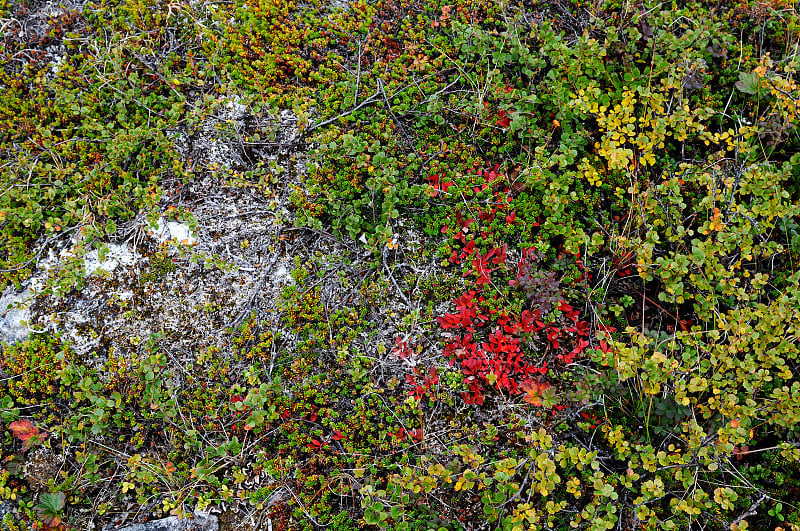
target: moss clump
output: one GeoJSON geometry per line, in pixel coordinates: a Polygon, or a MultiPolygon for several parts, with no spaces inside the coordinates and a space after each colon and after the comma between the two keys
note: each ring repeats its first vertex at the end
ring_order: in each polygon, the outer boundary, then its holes
{"type": "Polygon", "coordinates": [[[141,275],[140,281],[143,285],[160,282],[169,274],[177,270],[177,266],[170,255],[164,250],[151,255],[149,259],[149,266],[146,272],[141,275]]]}

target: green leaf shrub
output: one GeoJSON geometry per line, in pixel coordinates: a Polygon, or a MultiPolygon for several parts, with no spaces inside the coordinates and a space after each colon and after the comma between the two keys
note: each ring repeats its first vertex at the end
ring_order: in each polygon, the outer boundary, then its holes
{"type": "MultiPolygon", "coordinates": [[[[4,427],[0,459],[0,496],[18,501],[23,524],[85,523],[138,505],[155,517],[209,508],[239,507],[280,529],[696,529],[797,529],[800,480],[798,351],[800,226],[796,6],[783,0],[762,2],[478,1],[287,2],[275,0],[208,3],[102,0],[46,20],[46,37],[8,30],[32,8],[26,2],[0,2],[4,40],[0,63],[0,288],[24,282],[49,245],[82,252],[109,240],[139,214],[154,216],[195,178],[287,208],[295,226],[270,241],[270,252],[295,252],[295,269],[275,300],[242,312],[227,329],[196,345],[162,333],[102,342],[114,346],[81,358],[58,334],[40,333],[3,349],[0,365],[4,427]],[[242,127],[218,123],[219,139],[238,142],[245,156],[229,168],[205,167],[177,144],[205,134],[210,118],[233,99],[248,108],[242,127]],[[63,456],[59,477],[37,484],[25,475],[35,456],[63,456]],[[298,118],[290,141],[257,121],[282,109],[298,118]],[[465,346],[492,355],[497,371],[471,369],[484,358],[467,356],[465,346]],[[278,173],[290,151],[307,170],[278,173]],[[43,435],[21,449],[18,433],[43,435]],[[507,378],[523,371],[537,374],[535,382],[507,378]],[[63,46],[64,56],[55,64],[50,47],[63,46]]],[[[180,266],[162,251],[135,285],[150,290],[180,266]]],[[[62,294],[86,284],[79,255],[54,280],[62,294]]],[[[200,309],[219,311],[214,300],[200,309]]]]}

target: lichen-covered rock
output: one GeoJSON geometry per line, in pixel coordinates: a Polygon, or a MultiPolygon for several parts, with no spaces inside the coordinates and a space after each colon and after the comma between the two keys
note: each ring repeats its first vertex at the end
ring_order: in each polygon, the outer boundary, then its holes
{"type": "Polygon", "coordinates": [[[0,297],[0,342],[8,344],[12,344],[25,339],[29,336],[30,330],[28,323],[30,319],[30,312],[29,305],[33,295],[30,288],[21,293],[17,293],[13,286],[9,286],[0,297]]]}
{"type": "Polygon", "coordinates": [[[13,517],[13,506],[11,502],[7,501],[2,501],[4,502],[0,502],[0,531],[6,531],[8,528],[5,523],[7,518],[11,518],[11,522],[15,521],[13,517]]]}
{"type": "Polygon", "coordinates": [[[136,524],[122,528],[111,529],[114,531],[218,531],[219,527],[217,517],[206,513],[198,512],[191,518],[179,518],[174,516],[145,523],[136,524]]]}

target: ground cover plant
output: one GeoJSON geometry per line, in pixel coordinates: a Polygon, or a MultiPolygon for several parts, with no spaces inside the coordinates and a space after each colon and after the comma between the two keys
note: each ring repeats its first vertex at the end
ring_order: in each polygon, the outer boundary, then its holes
{"type": "Polygon", "coordinates": [[[800,348],[800,140],[797,124],[800,17],[794,4],[784,0],[713,2],[599,0],[303,2],[240,0],[214,3],[110,0],[59,5],[12,0],[0,3],[0,184],[0,285],[4,294],[29,293],[31,335],[4,345],[0,366],[0,494],[11,508],[1,524],[10,529],[83,529],[211,510],[223,529],[593,529],[800,529],[800,348]],[[84,266],[91,257],[116,261],[98,274],[84,266]],[[193,231],[173,241],[158,236],[181,225],[193,231]]]}

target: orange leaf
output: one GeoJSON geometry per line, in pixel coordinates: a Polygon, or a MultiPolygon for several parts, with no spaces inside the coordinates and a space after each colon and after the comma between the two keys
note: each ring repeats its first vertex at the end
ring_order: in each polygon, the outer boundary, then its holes
{"type": "Polygon", "coordinates": [[[40,434],[39,431],[30,421],[23,419],[11,423],[9,427],[15,436],[22,441],[26,441],[40,434]]]}
{"type": "Polygon", "coordinates": [[[529,403],[535,406],[542,406],[541,397],[541,393],[545,390],[550,387],[550,384],[545,382],[532,382],[526,379],[521,386],[525,394],[523,398],[525,402],[529,403]]]}
{"type": "Polygon", "coordinates": [[[29,421],[23,419],[11,423],[9,427],[15,436],[23,442],[22,449],[24,453],[26,451],[31,447],[42,442],[45,437],[47,437],[47,433],[42,432],[29,421]]]}

